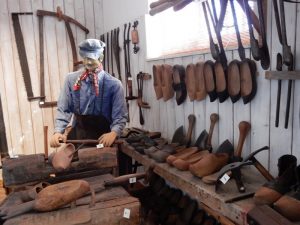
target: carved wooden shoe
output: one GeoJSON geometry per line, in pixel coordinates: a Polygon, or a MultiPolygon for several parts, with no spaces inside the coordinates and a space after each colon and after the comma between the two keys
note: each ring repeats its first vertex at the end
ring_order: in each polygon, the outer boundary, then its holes
{"type": "Polygon", "coordinates": [[[162,88],[163,100],[166,101],[170,99],[174,96],[174,91],[172,86],[173,80],[172,76],[173,72],[172,66],[171,65],[163,64],[162,67],[162,88]]]}
{"type": "Polygon", "coordinates": [[[231,99],[232,103],[234,103],[239,100],[241,96],[240,91],[241,87],[240,72],[240,63],[238,60],[234,60],[229,64],[228,69],[228,92],[231,99]]]}
{"type": "Polygon", "coordinates": [[[296,184],[296,179],[295,166],[292,165],[279,177],[272,181],[269,181],[256,191],[254,198],[255,203],[260,205],[263,204],[267,204],[269,205],[277,201],[281,196],[290,191],[292,186],[296,184]]]}
{"type": "Polygon", "coordinates": [[[172,163],[174,167],[180,170],[184,171],[188,170],[190,165],[197,162],[198,161],[204,157],[204,155],[209,154],[209,151],[207,150],[203,150],[187,156],[183,158],[179,158],[173,161],[172,163]]]}
{"type": "Polygon", "coordinates": [[[216,90],[216,77],[214,69],[214,63],[210,60],[209,60],[205,62],[203,70],[204,70],[205,86],[206,86],[207,94],[209,95],[210,101],[210,102],[214,102],[217,98],[218,96],[216,90]]]}
{"type": "Polygon", "coordinates": [[[207,93],[205,85],[204,72],[204,62],[198,62],[196,65],[195,77],[196,83],[196,100],[199,101],[204,100],[206,97],[207,93]]]}
{"type": "Polygon", "coordinates": [[[204,156],[197,162],[189,166],[189,169],[192,174],[198,177],[201,177],[209,175],[219,170],[228,163],[230,156],[229,158],[229,154],[225,153],[216,153],[212,154],[208,154],[204,156]]]}
{"type": "Polygon", "coordinates": [[[161,99],[163,97],[162,88],[162,66],[160,65],[153,65],[153,82],[154,88],[156,95],[157,100],[161,99]]]}
{"type": "Polygon", "coordinates": [[[186,86],[185,81],[185,69],[183,66],[179,65],[174,65],[173,68],[173,83],[172,85],[174,90],[176,94],[176,99],[177,105],[179,105],[183,103],[186,98],[187,94],[186,86]]]}
{"type": "Polygon", "coordinates": [[[178,159],[184,159],[190,155],[191,155],[197,152],[198,150],[198,148],[196,147],[192,147],[184,149],[183,150],[175,154],[171,155],[167,157],[166,162],[170,165],[172,165],[173,162],[178,159]]]}
{"type": "Polygon", "coordinates": [[[190,101],[194,101],[196,97],[196,81],[195,76],[196,68],[194,64],[189,64],[186,68],[186,75],[185,79],[187,90],[187,91],[190,101]]]}

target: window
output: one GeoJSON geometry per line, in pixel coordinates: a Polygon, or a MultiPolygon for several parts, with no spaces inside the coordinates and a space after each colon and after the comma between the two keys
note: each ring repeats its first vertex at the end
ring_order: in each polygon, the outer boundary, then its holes
{"type": "MultiPolygon", "coordinates": [[[[209,38],[201,1],[194,1],[181,10],[176,12],[171,8],[153,16],[147,15],[146,20],[147,50],[147,57],[148,59],[195,52],[210,52],[209,45],[209,38]]],[[[228,1],[223,27],[221,32],[223,44],[225,49],[237,47],[236,34],[234,26],[230,3],[228,1]]],[[[249,45],[249,36],[247,19],[240,5],[235,1],[234,1],[238,24],[242,40],[244,47],[249,45]]],[[[211,26],[214,42],[218,43],[212,25],[211,26]]],[[[220,8],[219,1],[215,1],[216,7],[216,11],[219,12],[220,8]]],[[[254,9],[254,2],[249,2],[250,7],[254,9]]],[[[149,4],[154,1],[155,0],[149,0],[149,4]]]]}

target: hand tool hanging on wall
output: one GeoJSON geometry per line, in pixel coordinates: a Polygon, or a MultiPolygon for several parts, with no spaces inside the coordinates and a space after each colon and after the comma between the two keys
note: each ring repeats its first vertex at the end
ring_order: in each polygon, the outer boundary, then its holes
{"type": "MultiPolygon", "coordinates": [[[[57,7],[57,13],[53,12],[41,10],[37,10],[37,15],[39,18],[39,31],[40,53],[40,96],[34,97],[33,95],[31,82],[30,75],[27,58],[26,54],[25,49],[24,41],[18,16],[20,14],[25,14],[23,13],[12,13],[13,25],[16,39],[17,47],[21,65],[27,96],[29,101],[35,99],[40,99],[39,106],[42,107],[51,107],[56,106],[56,102],[45,102],[45,91],[44,68],[44,45],[43,34],[44,36],[43,27],[43,16],[51,16],[58,17],[60,21],[62,18],[65,22],[67,30],[71,45],[73,58],[74,68],[78,63],[77,57],[76,48],[72,32],[69,23],[73,23],[78,26],[87,33],[90,31],[74,19],[62,14],[62,13],[59,7],[57,7]]],[[[32,15],[34,13],[24,13],[28,15],[32,15]]]]}
{"type": "Polygon", "coordinates": [[[259,17],[260,31],[262,43],[262,45],[263,46],[259,47],[260,53],[260,62],[263,69],[266,70],[269,68],[270,64],[270,58],[268,46],[266,36],[265,26],[264,15],[263,5],[262,0],[257,0],[257,4],[259,17]]]}
{"type": "MultiPolygon", "coordinates": [[[[106,62],[105,64],[106,58],[106,54],[104,54],[102,61],[103,69],[106,70],[106,62]]],[[[105,35],[103,34],[101,35],[100,36],[100,40],[105,43],[105,35]]]]}
{"type": "MultiPolygon", "coordinates": [[[[57,17],[59,21],[63,20],[65,23],[67,31],[70,41],[72,51],[73,65],[73,71],[76,71],[77,65],[81,64],[82,62],[78,60],[77,56],[77,52],[74,37],[70,26],[70,22],[80,27],[87,35],[89,32],[89,30],[77,21],[63,14],[60,8],[61,7],[57,7],[57,13],[43,10],[37,10],[37,14],[39,23],[39,31],[40,53],[40,88],[41,96],[45,96],[45,85],[44,64],[44,37],[43,20],[44,16],[50,16],[57,17]]],[[[45,102],[45,99],[41,99],[39,103],[40,108],[41,107],[45,107],[54,106],[58,103],[56,102],[45,102]]]]}
{"type": "Polygon", "coordinates": [[[26,91],[27,95],[27,98],[29,101],[37,99],[45,98],[45,96],[38,96],[34,97],[32,89],[30,74],[26,52],[23,35],[19,19],[19,15],[32,15],[34,14],[29,12],[27,13],[12,13],[13,29],[14,27],[15,38],[21,66],[23,79],[24,81],[26,91]]]}
{"type": "Polygon", "coordinates": [[[221,1],[222,3],[220,7],[221,7],[220,15],[219,18],[213,18],[213,14],[211,12],[208,2],[206,2],[207,7],[210,14],[211,19],[218,43],[219,47],[219,56],[217,61],[219,61],[222,65],[224,70],[226,71],[227,69],[227,59],[223,45],[221,34],[221,30],[223,26],[224,19],[225,17],[228,0],[221,1]]]}
{"type": "Polygon", "coordinates": [[[227,59],[223,45],[221,34],[221,29],[222,29],[226,11],[228,1],[226,0],[227,1],[222,1],[220,14],[219,18],[214,18],[213,12],[212,14],[209,4],[206,1],[206,5],[210,14],[211,19],[215,33],[217,38],[219,49],[219,55],[214,65],[214,67],[216,78],[216,89],[220,103],[224,102],[228,97],[227,78],[227,59]]]}
{"type": "MultiPolygon", "coordinates": [[[[283,63],[288,66],[288,70],[291,71],[295,70],[294,69],[294,59],[293,55],[291,51],[291,47],[287,44],[287,39],[286,28],[285,17],[284,0],[279,0],[280,13],[281,27],[281,32],[282,38],[281,36],[282,42],[282,49],[283,63]]],[[[285,124],[284,126],[287,130],[288,126],[290,110],[290,105],[292,89],[292,85],[293,81],[291,80],[288,81],[288,86],[287,101],[286,105],[285,124]]]]}
{"type": "Polygon", "coordinates": [[[119,27],[115,29],[114,30],[114,34],[113,47],[115,58],[116,64],[118,75],[119,80],[122,81],[121,75],[120,62],[120,54],[119,37],[119,31],[120,31],[119,27]]]}
{"type": "Polygon", "coordinates": [[[245,12],[247,19],[249,32],[250,38],[251,52],[253,57],[256,61],[260,60],[260,53],[259,49],[258,40],[257,41],[254,35],[252,19],[250,15],[250,7],[248,3],[248,0],[243,0],[245,12]]]}
{"type": "MultiPolygon", "coordinates": [[[[129,100],[133,100],[138,98],[135,96],[133,96],[132,85],[132,78],[130,70],[130,41],[129,37],[131,25],[131,23],[129,22],[127,27],[127,24],[124,24],[124,50],[125,68],[126,86],[126,98],[128,113],[129,111],[129,100]],[[127,30],[125,29],[127,28],[127,30]],[[126,36],[127,34],[127,38],[126,36]]],[[[129,121],[129,115],[128,117],[128,123],[129,121]]]]}
{"type": "Polygon", "coordinates": [[[134,21],[134,23],[132,27],[134,28],[131,32],[131,39],[133,46],[134,44],[133,50],[134,54],[138,54],[136,53],[138,52],[140,48],[136,45],[139,43],[139,37],[137,29],[136,29],[138,25],[138,21],[134,21]]]}
{"type": "Polygon", "coordinates": [[[149,104],[143,101],[143,81],[151,79],[151,75],[146,73],[140,72],[139,73],[137,76],[138,95],[137,101],[139,109],[139,114],[140,124],[143,125],[144,123],[144,119],[141,108],[150,108],[149,104]]]}
{"type": "Polygon", "coordinates": [[[114,57],[113,50],[113,46],[114,36],[114,32],[115,31],[111,30],[110,44],[110,48],[111,52],[110,50],[111,58],[111,69],[112,67],[111,73],[112,71],[111,75],[115,77],[114,70],[114,64],[113,55],[114,57]]]}
{"type": "MultiPolygon", "coordinates": [[[[279,13],[278,7],[277,0],[273,0],[273,4],[276,24],[279,41],[282,45],[282,54],[278,53],[277,55],[276,70],[278,71],[282,71],[282,66],[284,63],[287,67],[288,65],[288,70],[290,71],[294,70],[294,62],[293,55],[291,51],[291,47],[287,44],[287,40],[286,27],[285,20],[284,1],[279,0],[280,11],[279,13]]],[[[286,107],[285,122],[284,126],[287,130],[288,126],[289,116],[290,110],[290,106],[292,87],[292,80],[289,80],[288,85],[288,90],[286,107]]],[[[278,127],[279,125],[280,103],[281,99],[281,80],[278,80],[277,101],[276,105],[276,109],[275,126],[278,127]]]]}

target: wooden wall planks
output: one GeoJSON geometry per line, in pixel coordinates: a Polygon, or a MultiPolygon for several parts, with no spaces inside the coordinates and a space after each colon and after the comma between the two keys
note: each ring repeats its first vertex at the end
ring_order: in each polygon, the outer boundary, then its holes
{"type": "MultiPolygon", "coordinates": [[[[9,150],[19,154],[28,154],[44,152],[43,135],[43,126],[48,126],[48,137],[52,136],[56,108],[39,108],[38,101],[28,102],[23,79],[12,25],[11,12],[34,12],[33,16],[29,15],[19,17],[23,34],[33,90],[35,96],[40,95],[39,75],[40,77],[39,62],[40,58],[39,49],[40,44],[39,40],[38,19],[35,13],[37,9],[42,9],[50,11],[56,11],[56,7],[60,6],[61,10],[67,15],[76,19],[90,30],[89,37],[94,37],[103,32],[102,7],[102,0],[79,1],[63,0],[26,0],[22,1],[16,0],[0,0],[1,5],[0,14],[0,40],[1,44],[0,49],[0,78],[1,84],[0,88],[8,146],[9,150]]],[[[66,30],[64,22],[60,22],[55,18],[48,16],[44,18],[44,38],[45,70],[45,83],[46,101],[55,101],[58,97],[66,74],[73,70],[73,62],[69,39],[66,30]]],[[[73,32],[76,46],[87,37],[83,31],[71,24],[71,28],[73,32]]],[[[54,150],[50,148],[50,152],[54,150]]]]}
{"type": "MultiPolygon", "coordinates": [[[[221,116],[215,128],[212,144],[214,149],[227,138],[236,146],[239,136],[238,123],[243,120],[250,121],[252,127],[249,135],[246,140],[243,153],[245,155],[265,145],[270,145],[271,151],[258,154],[258,158],[275,176],[277,172],[276,164],[279,156],[291,153],[300,158],[299,144],[300,124],[299,120],[300,84],[297,80],[294,86],[289,129],[283,129],[287,88],[287,81],[283,82],[281,106],[280,127],[274,128],[277,87],[277,82],[264,79],[264,72],[257,62],[258,71],[257,75],[258,87],[256,98],[245,106],[241,100],[232,105],[230,98],[221,104],[217,101],[211,103],[208,96],[201,102],[196,101],[192,102],[188,99],[178,107],[174,98],[166,102],[162,100],[156,100],[152,79],[144,82],[144,100],[150,104],[151,109],[142,109],[146,123],[141,127],[154,131],[161,131],[163,136],[171,139],[175,129],[182,125],[187,129],[187,116],[191,113],[196,114],[196,123],[193,141],[197,138],[203,129],[209,130],[211,113],[217,113],[221,116]]],[[[103,0],[74,1],[70,0],[23,0],[0,0],[1,5],[0,12],[0,86],[1,98],[3,106],[8,146],[15,153],[26,154],[43,152],[43,126],[48,126],[48,138],[52,135],[56,108],[40,109],[37,101],[28,102],[27,99],[14,37],[10,12],[45,10],[54,11],[59,5],[64,13],[76,19],[91,31],[87,36],[83,31],[72,24],[71,26],[76,44],[88,37],[97,38],[104,32],[103,11],[103,0]]],[[[63,22],[59,22],[54,18],[47,17],[44,21],[45,30],[45,63],[46,97],[48,101],[57,99],[67,71],[72,71],[73,63],[69,39],[63,22]]],[[[200,60],[207,60],[212,59],[210,53],[150,61],[146,61],[146,44],[145,17],[140,15],[138,28],[140,40],[140,50],[137,54],[133,54],[131,44],[131,70],[133,78],[133,94],[137,95],[136,75],[141,71],[152,73],[152,65],[157,64],[181,64],[185,66],[190,63],[196,63],[200,60]]],[[[39,54],[38,21],[36,16],[21,16],[21,22],[35,96],[39,94],[39,54]]],[[[299,20],[298,7],[286,3],[288,38],[288,42],[295,51],[296,70],[299,70],[300,55],[299,26],[299,20]]],[[[272,7],[272,3],[269,0],[268,11],[268,39],[271,58],[271,71],[276,69],[276,54],[281,51],[281,46],[279,45],[272,7]]],[[[127,125],[140,127],[138,106],[135,101],[130,101],[130,112],[131,120],[127,125]]],[[[124,24],[120,24],[121,68],[121,77],[125,88],[125,77],[123,43],[123,34],[124,24]]],[[[228,61],[239,58],[236,50],[226,51],[228,61]]],[[[250,51],[247,49],[247,56],[250,57],[250,51]]],[[[115,63],[113,71],[117,74],[115,63]]]]}

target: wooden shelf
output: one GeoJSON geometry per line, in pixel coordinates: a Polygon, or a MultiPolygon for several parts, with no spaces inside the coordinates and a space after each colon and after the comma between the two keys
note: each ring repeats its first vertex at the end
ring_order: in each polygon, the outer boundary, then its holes
{"type": "MultiPolygon", "coordinates": [[[[186,193],[192,198],[198,201],[200,207],[204,208],[207,212],[219,220],[222,224],[231,225],[235,224],[246,225],[247,223],[246,218],[246,214],[255,206],[252,198],[250,198],[232,203],[225,203],[227,200],[242,195],[237,190],[234,180],[230,180],[225,185],[221,185],[217,194],[215,191],[215,186],[205,184],[198,178],[194,176],[188,171],[180,171],[175,168],[170,166],[166,163],[157,163],[148,157],[137,152],[130,146],[126,143],[124,143],[121,148],[122,152],[123,152],[146,167],[154,166],[154,172],[156,173],[169,182],[186,193]]],[[[242,172],[243,176],[243,181],[247,190],[245,194],[254,193],[265,181],[261,174],[253,167],[249,166],[244,168],[242,172]]]]}
{"type": "Polygon", "coordinates": [[[266,79],[275,80],[300,80],[300,71],[266,71],[265,73],[265,77],[266,79]]]}

